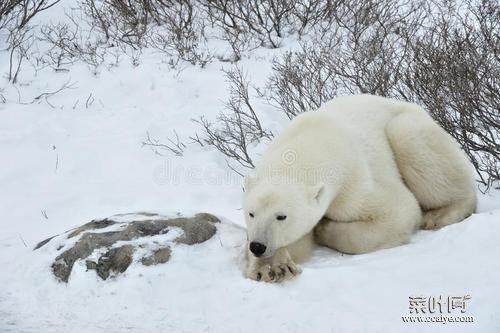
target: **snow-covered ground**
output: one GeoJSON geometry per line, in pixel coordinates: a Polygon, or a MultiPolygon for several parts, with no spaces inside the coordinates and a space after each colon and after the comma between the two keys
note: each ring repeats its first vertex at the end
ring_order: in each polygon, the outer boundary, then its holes
{"type": "MultiPolygon", "coordinates": [[[[500,326],[498,305],[500,264],[498,260],[499,211],[477,214],[464,223],[446,228],[438,232],[420,232],[410,245],[360,256],[344,256],[326,249],[318,249],[313,260],[304,266],[304,271],[297,279],[281,284],[265,284],[245,279],[242,272],[245,229],[224,222],[219,228],[219,235],[204,243],[193,247],[177,247],[169,264],[152,267],[133,266],[123,275],[113,280],[102,281],[94,274],[84,273],[85,267],[83,261],[77,264],[68,284],[57,283],[51,275],[50,265],[55,253],[55,246],[48,246],[34,252],[24,246],[15,233],[16,227],[5,225],[12,235],[2,240],[0,310],[0,332],[253,332],[260,331],[303,332],[497,332],[500,326]],[[466,315],[474,317],[474,323],[403,323],[402,316],[409,316],[409,296],[435,297],[445,303],[448,296],[461,298],[468,295],[472,297],[466,303],[466,315]]],[[[447,315],[447,305],[442,305],[442,311],[447,315]]],[[[454,310],[455,315],[462,315],[459,310],[454,310]]]]}
{"type": "MultiPolygon", "coordinates": [[[[93,76],[85,65],[74,65],[68,73],[58,73],[45,69],[34,75],[22,75],[17,86],[9,85],[4,77],[0,78],[7,101],[0,109],[0,332],[249,332],[264,331],[299,332],[500,332],[500,192],[480,196],[479,212],[462,223],[435,232],[420,231],[409,245],[365,255],[349,256],[318,248],[312,261],[303,266],[303,274],[291,281],[276,285],[259,283],[245,278],[242,271],[245,236],[241,207],[241,178],[229,169],[221,154],[192,144],[183,157],[157,156],[141,144],[148,131],[153,137],[164,139],[175,131],[184,139],[198,128],[190,119],[203,115],[211,120],[220,112],[227,97],[227,84],[220,69],[232,65],[215,61],[203,69],[188,66],[180,72],[171,70],[158,54],[146,53],[137,68],[126,62],[93,76]],[[221,227],[220,236],[196,247],[180,249],[169,264],[129,271],[115,280],[102,281],[92,274],[75,274],[67,285],[56,282],[50,271],[50,249],[33,252],[32,248],[39,241],[99,217],[136,211],[175,212],[189,213],[206,211],[222,217],[228,224],[221,227]],[[449,315],[443,304],[443,315],[474,316],[474,323],[404,323],[402,317],[410,315],[409,297],[421,296],[444,302],[450,297],[467,297],[465,314],[456,309],[449,315]],[[41,93],[57,90],[65,82],[72,82],[72,87],[44,101],[28,103],[41,93]]],[[[270,71],[270,60],[285,48],[276,51],[255,50],[239,63],[256,85],[263,84],[270,71]]],[[[259,113],[276,133],[287,121],[271,106],[258,102],[259,113]]],[[[8,63],[6,53],[0,53],[0,73],[5,73],[8,63]]],[[[76,269],[85,270],[82,262],[76,269]]]]}

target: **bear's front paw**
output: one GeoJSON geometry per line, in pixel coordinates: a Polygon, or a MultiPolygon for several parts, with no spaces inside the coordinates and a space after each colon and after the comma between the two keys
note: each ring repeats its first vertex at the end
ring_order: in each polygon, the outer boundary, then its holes
{"type": "Polygon", "coordinates": [[[252,279],[257,281],[270,282],[280,282],[288,280],[301,273],[301,269],[291,261],[290,262],[273,265],[268,264],[261,266],[256,269],[249,272],[248,277],[252,279]]]}

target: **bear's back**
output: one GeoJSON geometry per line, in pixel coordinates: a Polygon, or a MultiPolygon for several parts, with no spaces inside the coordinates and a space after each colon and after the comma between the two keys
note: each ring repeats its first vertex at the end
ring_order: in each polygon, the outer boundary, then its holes
{"type": "Polygon", "coordinates": [[[386,125],[393,118],[413,104],[411,104],[372,95],[355,95],[339,97],[326,103],[316,111],[306,112],[293,119],[290,123],[273,141],[262,157],[260,165],[267,166],[283,167],[287,169],[299,167],[308,168],[324,163],[328,160],[334,160],[339,154],[351,156],[351,163],[369,164],[374,174],[382,174],[397,172],[397,168],[393,160],[393,154],[385,132],[386,125]],[[288,163],[292,159],[294,163],[288,163]]]}

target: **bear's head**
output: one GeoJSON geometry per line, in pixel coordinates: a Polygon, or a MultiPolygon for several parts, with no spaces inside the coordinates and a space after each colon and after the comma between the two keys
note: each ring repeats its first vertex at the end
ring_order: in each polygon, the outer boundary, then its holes
{"type": "Polygon", "coordinates": [[[247,230],[249,250],[257,257],[272,257],[277,249],[290,245],[311,231],[324,214],[324,184],[310,185],[302,184],[298,182],[278,180],[256,180],[247,176],[245,183],[244,211],[247,230]]]}

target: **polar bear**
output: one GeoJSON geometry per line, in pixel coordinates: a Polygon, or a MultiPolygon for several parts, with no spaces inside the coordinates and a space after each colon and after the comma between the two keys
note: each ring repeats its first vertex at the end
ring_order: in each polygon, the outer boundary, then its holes
{"type": "Polygon", "coordinates": [[[414,104],[371,95],[340,96],[325,104],[319,110],[298,115],[271,144],[263,155],[252,176],[245,177],[244,210],[248,233],[247,276],[252,279],[270,282],[279,282],[299,274],[301,269],[296,265],[308,259],[315,243],[349,254],[359,254],[409,243],[410,236],[419,228],[436,229],[462,220],[475,212],[476,196],[472,169],[468,160],[455,141],[421,108],[414,104]]]}

